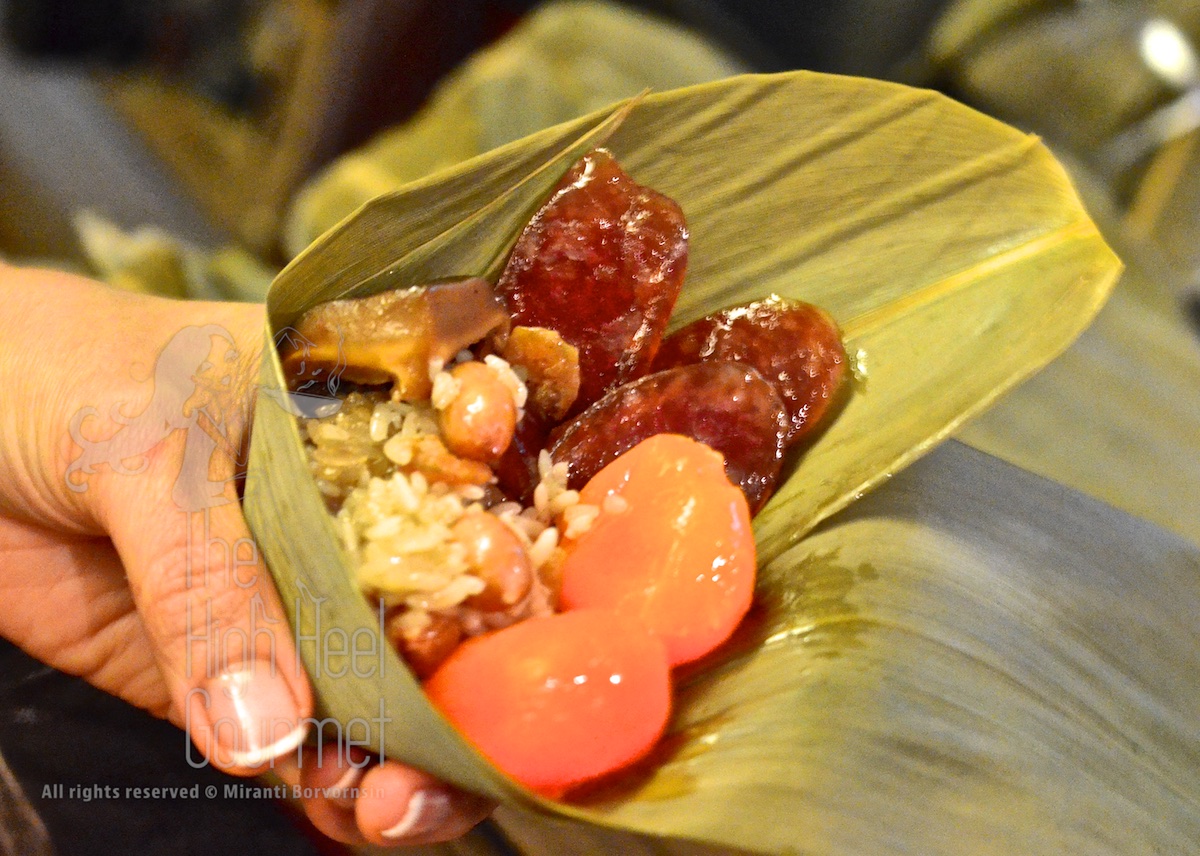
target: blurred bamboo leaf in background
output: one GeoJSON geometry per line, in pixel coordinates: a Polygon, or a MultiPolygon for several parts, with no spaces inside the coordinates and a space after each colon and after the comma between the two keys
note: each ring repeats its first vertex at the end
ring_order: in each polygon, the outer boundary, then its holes
{"type": "Polygon", "coordinates": [[[426,105],[410,122],[380,135],[363,149],[344,157],[309,182],[296,199],[284,227],[284,244],[291,257],[366,201],[436,171],[561,122],[571,120],[648,89],[660,91],[719,79],[750,69],[699,36],[659,18],[617,4],[590,0],[561,0],[539,6],[500,41],[476,54],[437,86],[426,105]]]}
{"type": "Polygon", "coordinates": [[[1193,309],[1200,294],[1200,86],[1200,2],[1181,0],[1076,3],[1053,0],[956,0],[929,36],[928,54],[943,86],[1022,128],[1042,134],[1070,170],[1092,213],[1131,268],[1094,327],[1059,361],[958,435],[980,448],[1162,525],[1200,545],[1200,314],[1193,309]]]}

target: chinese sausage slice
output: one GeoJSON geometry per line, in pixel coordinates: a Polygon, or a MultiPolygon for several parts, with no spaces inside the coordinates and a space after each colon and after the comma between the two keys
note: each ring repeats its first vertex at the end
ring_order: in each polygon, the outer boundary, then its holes
{"type": "Polygon", "coordinates": [[[636,183],[624,173],[610,153],[600,148],[583,157],[564,177],[553,194],[521,233],[496,288],[512,315],[513,325],[553,329],[579,351],[580,388],[570,412],[577,413],[619,385],[647,374],[683,283],[686,265],[688,233],[680,207],[668,197],[636,183]]]}

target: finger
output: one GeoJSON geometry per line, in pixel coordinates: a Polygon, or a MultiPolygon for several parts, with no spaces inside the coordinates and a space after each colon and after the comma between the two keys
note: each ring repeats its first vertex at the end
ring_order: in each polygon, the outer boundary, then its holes
{"type": "MultiPolygon", "coordinates": [[[[298,746],[311,708],[311,691],[299,665],[278,598],[246,530],[231,482],[240,454],[261,334],[262,308],[221,304],[195,304],[121,296],[84,281],[58,278],[57,301],[36,300],[23,307],[26,323],[14,354],[63,353],[66,359],[56,372],[16,372],[17,378],[34,377],[17,398],[29,405],[28,431],[1,433],[23,452],[22,436],[51,440],[52,461],[43,460],[46,443],[17,458],[18,489],[22,472],[32,473],[13,506],[32,505],[38,517],[70,531],[108,532],[128,574],[129,585],[151,652],[166,685],[172,720],[186,728],[205,757],[230,772],[256,772],[270,757],[298,746]],[[72,304],[82,322],[65,326],[46,306],[72,304]],[[103,338],[102,330],[127,330],[128,336],[103,338]],[[64,347],[45,351],[46,340],[64,347]]],[[[45,276],[31,273],[30,286],[48,283],[45,276]]]]}
{"type": "MultiPolygon", "coordinates": [[[[151,469],[143,477],[110,482],[101,504],[104,521],[128,573],[129,583],[171,698],[175,716],[203,757],[228,773],[249,774],[261,770],[271,759],[295,750],[304,739],[312,709],[312,691],[298,659],[282,606],[235,501],[194,512],[179,508],[171,499],[170,473],[151,469]]],[[[180,461],[184,450],[164,448],[160,459],[180,461]]],[[[186,435],[168,440],[166,445],[182,446],[186,435]]]]}
{"type": "Polygon", "coordinates": [[[342,750],[332,744],[319,748],[305,748],[299,775],[302,807],[314,826],[328,837],[346,844],[361,844],[367,841],[357,827],[354,808],[357,795],[361,793],[361,782],[372,762],[368,755],[355,747],[342,750]]]}
{"type": "Polygon", "coordinates": [[[32,656],[64,672],[84,678],[97,687],[161,717],[167,713],[169,702],[143,625],[132,600],[120,560],[108,538],[81,538],[61,534],[35,525],[0,517],[0,604],[0,636],[9,639],[32,656]]]}
{"type": "Polygon", "coordinates": [[[302,754],[308,749],[303,748],[300,752],[283,755],[276,759],[271,768],[271,772],[282,781],[289,790],[300,784],[302,754]]]}
{"type": "Polygon", "coordinates": [[[369,842],[386,846],[429,844],[452,840],[463,835],[491,813],[495,805],[483,798],[457,790],[421,772],[389,760],[367,771],[360,786],[360,794],[355,806],[355,814],[358,828],[369,842]]]}

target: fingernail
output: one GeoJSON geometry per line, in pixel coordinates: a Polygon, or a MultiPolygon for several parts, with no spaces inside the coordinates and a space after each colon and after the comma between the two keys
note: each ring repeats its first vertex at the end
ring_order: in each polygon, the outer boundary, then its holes
{"type": "Polygon", "coordinates": [[[433,832],[450,819],[452,807],[450,796],[444,792],[433,788],[414,792],[409,801],[405,814],[397,824],[381,832],[382,837],[392,840],[418,837],[433,832]]]}
{"type": "Polygon", "coordinates": [[[300,718],[297,703],[288,682],[270,662],[252,661],[208,680],[205,685],[208,696],[208,714],[214,738],[221,753],[217,760],[232,766],[255,768],[296,748],[305,738],[308,723],[300,718]]]}
{"type": "Polygon", "coordinates": [[[355,806],[355,797],[348,792],[358,785],[365,773],[365,765],[362,767],[350,766],[337,781],[331,787],[328,793],[335,794],[328,797],[331,802],[341,807],[351,809],[355,806]]]}

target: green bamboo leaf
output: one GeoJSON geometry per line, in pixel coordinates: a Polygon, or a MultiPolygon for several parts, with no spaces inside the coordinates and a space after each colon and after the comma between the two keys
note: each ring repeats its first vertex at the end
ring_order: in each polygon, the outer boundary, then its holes
{"type": "MultiPolygon", "coordinates": [[[[794,545],[805,532],[923,453],[965,419],[1057,355],[1092,318],[1118,274],[1119,263],[1098,235],[1058,165],[1037,141],[942,97],[881,82],[794,73],[744,77],[647,97],[619,115],[607,112],[553,128],[369,204],[316,243],[281,274],[268,296],[269,340],[302,311],[322,300],[451,275],[494,274],[528,214],[575,157],[601,138],[636,179],[677,199],[689,220],[692,238],[688,277],[674,323],[773,292],[818,303],[842,323],[864,375],[845,410],[795,465],[784,487],[756,522],[764,568],[759,594],[764,626],[791,626],[803,616],[794,592],[808,572],[794,545]]],[[[797,797],[794,776],[805,745],[794,691],[802,640],[785,635],[695,677],[684,690],[661,770],[631,790],[590,806],[565,806],[538,799],[512,784],[478,757],[433,710],[398,658],[378,642],[378,620],[356,589],[306,462],[296,422],[287,411],[277,357],[267,350],[246,495],[247,515],[284,597],[330,726],[369,734],[377,748],[453,782],[528,810],[749,849],[804,848],[804,829],[781,821],[786,806],[762,798],[767,791],[797,797]],[[359,668],[332,674],[321,650],[330,627],[370,647],[359,668]],[[753,749],[741,774],[732,776],[735,758],[708,745],[745,734],[753,749]]]]}

